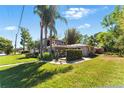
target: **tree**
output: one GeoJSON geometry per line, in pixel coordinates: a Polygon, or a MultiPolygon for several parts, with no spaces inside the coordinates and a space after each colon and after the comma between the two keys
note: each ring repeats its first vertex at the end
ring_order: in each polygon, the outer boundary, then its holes
{"type": "Polygon", "coordinates": [[[81,34],[74,28],[70,28],[72,29],[68,29],[65,33],[64,39],[67,44],[73,44],[80,43],[82,39],[82,34],[81,34]]]}
{"type": "Polygon", "coordinates": [[[38,41],[35,41],[35,48],[39,50],[39,54],[40,52],[40,40],[36,40],[38,41]]]}
{"type": "Polygon", "coordinates": [[[28,33],[29,30],[23,27],[21,27],[21,39],[20,43],[23,47],[23,51],[25,51],[25,47],[26,48],[30,50],[30,46],[32,42],[32,39],[29,32],[28,33]]]}
{"type": "Polygon", "coordinates": [[[97,43],[99,47],[103,47],[106,51],[111,51],[111,53],[114,48],[115,40],[115,38],[112,32],[101,32],[96,35],[96,39],[98,43],[97,43]]]}
{"type": "MultiPolygon", "coordinates": [[[[45,34],[45,40],[44,45],[46,50],[47,44],[47,38],[48,28],[50,31],[50,36],[52,36],[52,32],[54,32],[54,34],[57,34],[57,31],[55,27],[55,20],[58,19],[63,19],[65,22],[65,19],[61,16],[57,10],[57,7],[55,6],[49,5],[51,6],[45,5],[47,6],[38,6],[40,5],[36,6],[34,12],[35,10],[35,14],[36,13],[40,16],[42,24],[40,25],[42,25],[41,28],[41,43],[42,43],[41,46],[43,46],[43,45],[42,41],[43,43],[42,39],[43,41],[42,37],[43,33],[43,27],[45,31],[44,30],[45,34]]],[[[51,40],[52,42],[52,39],[51,40]]]]}
{"type": "MultiPolygon", "coordinates": [[[[40,18],[40,29],[41,27],[40,34],[40,53],[42,56],[43,48],[43,27],[44,27],[46,22],[44,21],[46,21],[47,13],[46,11],[48,7],[47,5],[38,5],[34,7],[34,13],[38,15],[40,18]]],[[[46,32],[46,34],[47,34],[47,33],[46,32]]],[[[45,36],[46,36],[46,35],[45,34],[45,36]]]]}
{"type": "MultiPolygon", "coordinates": [[[[50,12],[50,20],[49,24],[50,34],[50,42],[52,42],[53,36],[56,37],[57,33],[57,31],[55,27],[55,22],[57,19],[61,19],[60,20],[65,22],[67,25],[67,20],[63,17],[61,16],[57,9],[57,6],[50,6],[50,10],[49,8],[50,12]],[[54,34],[55,35],[52,34],[53,32],[54,34]]],[[[52,53],[52,44],[50,44],[50,49],[52,53]]]]}
{"type": "Polygon", "coordinates": [[[101,38],[101,42],[100,42],[103,46],[104,44],[104,47],[106,50],[112,52],[110,51],[119,50],[119,51],[123,50],[122,47],[123,43],[122,42],[123,38],[122,38],[124,34],[124,7],[122,6],[115,6],[114,11],[106,16],[104,18],[102,22],[103,27],[106,28],[107,28],[108,33],[107,31],[105,35],[105,33],[103,34],[103,33],[100,35],[96,38],[98,39],[98,37],[99,37],[99,39],[101,38]],[[105,38],[102,38],[102,36],[103,36],[105,38]],[[100,36],[101,36],[100,38],[99,36],[100,36]],[[119,45],[121,46],[118,46],[119,45]]]}
{"type": "Polygon", "coordinates": [[[87,44],[91,46],[96,46],[97,42],[96,43],[96,39],[92,34],[88,39],[87,37],[88,41],[87,39],[87,44]]]}
{"type": "Polygon", "coordinates": [[[0,37],[0,51],[4,51],[6,54],[10,54],[12,51],[13,50],[12,41],[9,40],[2,37],[0,37]]]}
{"type": "Polygon", "coordinates": [[[82,38],[81,43],[86,44],[87,44],[89,36],[87,35],[82,35],[82,38]]]}
{"type": "Polygon", "coordinates": [[[113,14],[110,14],[108,15],[103,18],[102,25],[103,27],[108,29],[110,31],[114,31],[115,27],[115,21],[112,15],[113,14]]]}
{"type": "Polygon", "coordinates": [[[118,50],[119,48],[119,54],[121,57],[124,53],[124,35],[120,35],[122,36],[118,36],[120,37],[118,38],[116,43],[115,46],[118,50]]]}

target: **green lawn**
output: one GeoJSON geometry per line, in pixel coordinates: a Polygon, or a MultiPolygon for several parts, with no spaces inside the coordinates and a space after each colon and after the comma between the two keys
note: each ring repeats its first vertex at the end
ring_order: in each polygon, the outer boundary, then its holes
{"type": "Polygon", "coordinates": [[[37,59],[35,58],[25,58],[25,55],[9,55],[7,56],[0,56],[0,65],[11,64],[23,62],[28,62],[35,61],[37,59]]]}
{"type": "Polygon", "coordinates": [[[55,64],[37,62],[33,63],[28,63],[13,67],[8,67],[0,68],[0,86],[3,87],[64,87],[62,88],[75,87],[81,88],[84,87],[113,87],[124,86],[124,58],[108,56],[104,56],[102,55],[82,63],[77,64],[59,65],[53,65],[55,64]]]}

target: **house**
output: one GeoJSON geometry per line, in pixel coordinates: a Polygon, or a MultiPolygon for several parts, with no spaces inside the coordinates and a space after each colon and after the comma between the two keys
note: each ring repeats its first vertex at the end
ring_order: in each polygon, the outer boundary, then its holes
{"type": "Polygon", "coordinates": [[[55,52],[55,50],[58,50],[71,49],[81,49],[83,54],[83,56],[87,57],[88,56],[91,54],[95,54],[95,50],[93,46],[91,46],[83,44],[73,44],[69,45],[54,45],[53,47],[55,52]]]}
{"type": "Polygon", "coordinates": [[[6,55],[4,51],[0,51],[0,56],[2,56],[6,55]]]}
{"type": "MultiPolygon", "coordinates": [[[[52,41],[52,45],[65,45],[65,42],[61,40],[53,39],[52,41]]],[[[50,46],[51,43],[50,40],[47,40],[47,46],[50,46]]]]}
{"type": "Polygon", "coordinates": [[[102,54],[104,52],[104,48],[102,48],[94,47],[95,51],[95,53],[100,54],[102,54]]]}

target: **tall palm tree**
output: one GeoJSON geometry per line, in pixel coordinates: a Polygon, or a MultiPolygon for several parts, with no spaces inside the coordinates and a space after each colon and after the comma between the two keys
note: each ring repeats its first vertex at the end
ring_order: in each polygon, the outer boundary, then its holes
{"type": "Polygon", "coordinates": [[[34,12],[35,13],[40,17],[40,29],[41,27],[40,36],[40,54],[42,54],[43,48],[43,27],[45,26],[45,22],[46,18],[45,20],[46,16],[45,18],[47,8],[49,7],[45,5],[37,5],[36,7],[35,5],[34,12]]]}
{"type": "MultiPolygon", "coordinates": [[[[37,7],[36,5],[34,12],[38,14],[39,15],[41,20],[40,24],[41,28],[41,35],[40,40],[41,38],[41,45],[40,43],[41,48],[40,46],[41,49],[41,53],[43,49],[43,27],[45,31],[45,40],[44,44],[45,50],[46,52],[47,45],[47,41],[48,27],[50,31],[50,37],[53,37],[52,36],[52,31],[56,36],[57,32],[57,31],[55,27],[55,21],[56,19],[60,19],[64,21],[66,24],[67,22],[67,21],[64,17],[63,18],[57,10],[57,6],[49,5],[38,5],[37,7]]],[[[52,51],[52,44],[50,44],[51,49],[52,51]]],[[[52,38],[51,38],[51,42],[52,42],[52,38]]]]}
{"type": "Polygon", "coordinates": [[[49,8],[50,18],[49,22],[50,20],[49,24],[50,34],[50,43],[51,41],[50,48],[51,52],[52,50],[52,35],[53,37],[52,33],[54,33],[54,35],[57,35],[57,31],[55,27],[55,22],[57,19],[61,19],[60,20],[65,22],[67,25],[67,20],[63,17],[61,16],[57,9],[57,6],[55,5],[51,5],[49,8]]]}

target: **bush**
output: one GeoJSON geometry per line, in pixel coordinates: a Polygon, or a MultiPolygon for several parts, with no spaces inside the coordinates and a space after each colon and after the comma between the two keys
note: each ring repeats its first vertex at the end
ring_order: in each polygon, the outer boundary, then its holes
{"type": "Polygon", "coordinates": [[[25,54],[30,52],[29,51],[22,51],[21,54],[25,54]]]}
{"type": "Polygon", "coordinates": [[[53,55],[48,52],[44,52],[41,59],[47,61],[52,61],[53,57],[53,55]]]}
{"type": "Polygon", "coordinates": [[[26,53],[26,57],[29,58],[37,58],[39,53],[37,52],[35,53],[26,53]]]}
{"type": "Polygon", "coordinates": [[[81,50],[77,49],[70,49],[72,50],[67,50],[67,54],[66,59],[68,61],[72,61],[76,60],[81,59],[83,55],[81,50]]]}

